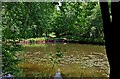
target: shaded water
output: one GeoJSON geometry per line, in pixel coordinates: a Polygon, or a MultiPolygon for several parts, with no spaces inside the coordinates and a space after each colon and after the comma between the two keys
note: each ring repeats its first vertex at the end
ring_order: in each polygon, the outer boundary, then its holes
{"type": "Polygon", "coordinates": [[[64,52],[65,50],[67,53],[68,54],[79,54],[77,55],[81,54],[85,55],[83,54],[88,54],[93,53],[93,52],[106,54],[105,49],[105,47],[103,46],[94,45],[86,44],[70,44],[62,43],[64,44],[58,43],[54,44],[44,44],[36,46],[26,46],[24,50],[26,52],[34,53],[40,51],[44,53],[44,54],[52,52],[56,52],[56,48],[59,47],[62,49],[60,50],[64,52]]]}
{"type": "Polygon", "coordinates": [[[24,54],[23,56],[25,60],[25,62],[21,64],[21,68],[22,66],[26,74],[26,76],[48,76],[48,74],[52,76],[56,73],[57,69],[60,68],[61,70],[61,74],[64,76],[81,76],[81,74],[86,77],[105,77],[109,75],[109,67],[106,55],[105,48],[104,46],[95,45],[87,44],[79,44],[61,43],[49,43],[49,44],[31,45],[31,46],[29,45],[24,47],[24,54]],[[49,62],[49,53],[51,52],[55,53],[57,51],[56,48],[59,47],[60,47],[62,52],[63,52],[63,63],[61,64],[56,64],[53,70],[54,71],[50,71],[52,67],[53,64],[49,62]]]}

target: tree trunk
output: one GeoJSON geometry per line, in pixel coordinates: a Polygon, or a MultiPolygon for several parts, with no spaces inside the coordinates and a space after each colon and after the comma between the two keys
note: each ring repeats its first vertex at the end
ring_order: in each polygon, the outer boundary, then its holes
{"type": "Polygon", "coordinates": [[[118,3],[111,3],[112,10],[111,8],[112,16],[112,24],[110,21],[110,17],[108,5],[107,0],[105,1],[107,2],[100,2],[100,5],[102,14],[104,29],[105,40],[106,50],[107,55],[110,66],[110,78],[108,79],[115,79],[119,78],[118,72],[119,72],[118,70],[120,66],[118,66],[119,64],[118,58],[119,59],[118,55],[119,57],[118,53],[120,53],[120,50],[118,49],[119,48],[114,46],[119,45],[118,43],[119,41],[118,39],[120,38],[115,36],[117,35],[119,31],[117,31],[119,27],[116,26],[120,26],[120,25],[117,19],[115,19],[118,18],[119,15],[120,17],[119,13],[118,9],[119,9],[118,3]],[[117,15],[117,17],[115,18],[114,15],[117,15]]]}

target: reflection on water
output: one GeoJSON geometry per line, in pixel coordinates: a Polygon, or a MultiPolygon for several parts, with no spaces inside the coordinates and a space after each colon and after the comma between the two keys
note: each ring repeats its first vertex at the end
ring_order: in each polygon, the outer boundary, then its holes
{"type": "Polygon", "coordinates": [[[96,77],[99,76],[108,76],[109,74],[109,67],[106,55],[105,48],[104,46],[93,45],[89,44],[79,44],[59,43],[51,43],[47,44],[34,46],[25,46],[24,51],[25,52],[23,56],[25,58],[25,62],[21,64],[21,67],[23,67],[25,72],[27,76],[35,76],[35,73],[39,73],[39,77],[41,74],[45,76],[49,74],[51,74],[53,76],[56,72],[59,67],[61,70],[62,75],[67,76],[80,76],[80,74],[84,74],[82,75],[86,77],[94,76],[96,77]],[[60,47],[62,52],[63,52],[63,63],[58,65],[55,65],[55,68],[50,72],[52,65],[49,61],[49,56],[47,55],[51,52],[53,52],[53,53],[57,51],[56,48],[59,47],[60,47]]]}
{"type": "Polygon", "coordinates": [[[105,54],[105,47],[104,46],[100,46],[87,44],[65,44],[67,43],[63,44],[65,43],[61,44],[59,43],[57,44],[44,44],[36,46],[30,46],[32,47],[28,46],[30,47],[25,47],[25,52],[29,52],[33,53],[39,51],[46,53],[48,53],[52,51],[52,52],[56,52],[56,48],[59,47],[63,50],[61,51],[66,50],[67,52],[67,54],[77,54],[75,52],[79,53],[80,54],[89,54],[94,52],[101,53],[105,54]]]}

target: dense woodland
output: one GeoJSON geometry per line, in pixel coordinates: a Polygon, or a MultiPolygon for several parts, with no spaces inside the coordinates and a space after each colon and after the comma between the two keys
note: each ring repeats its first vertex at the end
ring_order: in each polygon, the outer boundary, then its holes
{"type": "Polygon", "coordinates": [[[8,39],[15,39],[10,35],[13,33],[15,33],[17,37],[15,38],[28,38],[45,37],[49,37],[50,34],[54,34],[57,38],[64,37],[68,38],[69,39],[73,39],[71,38],[77,39],[83,41],[83,40],[87,42],[87,41],[94,42],[104,42],[103,27],[102,23],[102,19],[101,15],[100,8],[99,4],[94,2],[95,3],[67,3],[63,2],[62,5],[61,7],[60,5],[60,10],[57,10],[56,5],[58,4],[54,3],[43,3],[45,2],[37,3],[29,3],[25,2],[27,3],[3,3],[3,11],[2,9],[3,15],[3,26],[5,30],[2,31],[7,31],[8,34],[6,34],[8,39]]]}
{"type": "Polygon", "coordinates": [[[15,76],[20,76],[22,73],[21,69],[19,69],[17,65],[15,65],[22,61],[21,60],[15,56],[16,52],[21,50],[22,46],[17,43],[22,39],[37,38],[45,37],[46,38],[52,38],[50,37],[54,36],[54,38],[64,38],[73,40],[79,40],[79,42],[98,44],[104,44],[104,41],[103,26],[101,14],[100,7],[99,3],[95,2],[91,3],[91,2],[86,3],[78,2],[62,2],[62,6],[58,7],[58,3],[56,2],[46,3],[48,2],[32,2],[34,3],[26,2],[19,2],[13,3],[14,2],[7,3],[9,2],[5,3],[2,3],[2,48],[2,53],[3,69],[3,73],[10,73],[14,75],[15,76]]]}

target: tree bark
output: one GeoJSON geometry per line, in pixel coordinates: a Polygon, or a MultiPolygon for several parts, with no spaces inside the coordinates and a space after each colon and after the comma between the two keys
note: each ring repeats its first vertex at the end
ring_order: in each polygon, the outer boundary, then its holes
{"type": "Polygon", "coordinates": [[[120,26],[120,22],[117,22],[119,21],[115,18],[118,18],[120,15],[118,9],[119,5],[118,7],[118,3],[114,2],[115,3],[111,2],[111,4],[112,10],[111,8],[112,16],[112,22],[110,22],[110,17],[108,5],[107,0],[105,1],[107,2],[100,2],[101,11],[103,20],[104,31],[105,41],[106,51],[108,59],[110,66],[110,75],[109,79],[115,79],[119,78],[118,72],[119,72],[118,70],[120,66],[118,66],[119,64],[119,57],[118,53],[120,53],[120,51],[116,45],[119,45],[119,37],[117,37],[119,31],[117,31],[119,27],[116,26],[120,26]],[[117,17],[115,16],[116,14],[117,16],[117,17]]]}

